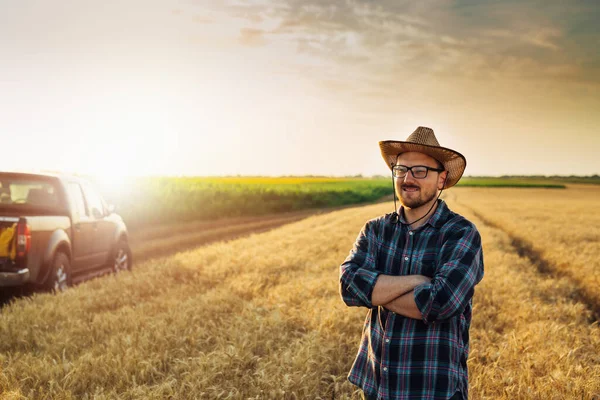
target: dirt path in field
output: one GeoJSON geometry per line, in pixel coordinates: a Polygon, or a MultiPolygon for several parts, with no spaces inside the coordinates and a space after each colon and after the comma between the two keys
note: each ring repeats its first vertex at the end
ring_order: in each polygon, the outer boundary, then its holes
{"type": "Polygon", "coordinates": [[[165,256],[202,245],[217,241],[230,240],[247,235],[267,231],[289,223],[295,222],[308,217],[352,207],[358,207],[392,200],[391,195],[371,203],[354,204],[337,207],[301,210],[301,211],[255,216],[222,219],[211,221],[192,221],[184,223],[167,224],[130,231],[130,243],[135,263],[152,258],[165,256]]]}
{"type": "Polygon", "coordinates": [[[130,243],[135,263],[152,258],[164,256],[213,242],[233,239],[250,234],[263,232],[285,224],[295,222],[313,215],[319,214],[328,211],[318,210],[307,210],[298,212],[254,217],[231,218],[212,221],[195,221],[184,223],[158,226],[154,228],[146,228],[142,230],[130,232],[130,243]]]}

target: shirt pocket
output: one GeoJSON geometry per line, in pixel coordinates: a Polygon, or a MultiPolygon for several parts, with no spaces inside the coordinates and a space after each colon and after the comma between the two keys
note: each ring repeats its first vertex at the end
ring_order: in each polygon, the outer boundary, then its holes
{"type": "Polygon", "coordinates": [[[414,274],[424,275],[432,279],[437,270],[437,261],[434,255],[430,256],[426,256],[419,259],[415,262],[414,274]]]}

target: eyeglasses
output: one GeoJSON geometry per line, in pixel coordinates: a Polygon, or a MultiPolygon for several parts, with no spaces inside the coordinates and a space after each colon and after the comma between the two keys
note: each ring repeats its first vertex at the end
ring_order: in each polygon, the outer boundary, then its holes
{"type": "Polygon", "coordinates": [[[423,179],[427,177],[429,169],[430,170],[443,173],[444,169],[434,168],[426,166],[421,166],[419,165],[410,167],[402,165],[394,165],[392,170],[394,178],[404,178],[407,174],[409,170],[415,179],[423,179]]]}

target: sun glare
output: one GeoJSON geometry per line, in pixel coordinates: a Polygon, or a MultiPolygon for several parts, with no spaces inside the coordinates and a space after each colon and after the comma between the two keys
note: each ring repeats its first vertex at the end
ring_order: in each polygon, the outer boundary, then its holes
{"type": "Polygon", "coordinates": [[[116,167],[114,170],[105,170],[98,174],[92,174],[91,177],[93,181],[97,183],[104,196],[111,198],[117,198],[126,193],[127,192],[131,182],[134,178],[121,173],[116,167]]]}

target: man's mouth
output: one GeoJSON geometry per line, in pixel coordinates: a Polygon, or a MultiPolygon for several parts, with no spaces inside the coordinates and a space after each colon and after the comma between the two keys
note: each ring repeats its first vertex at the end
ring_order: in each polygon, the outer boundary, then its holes
{"type": "Polygon", "coordinates": [[[419,188],[418,187],[410,186],[404,186],[403,185],[402,190],[409,192],[415,192],[419,190],[419,188]]]}

